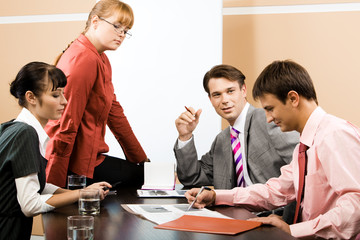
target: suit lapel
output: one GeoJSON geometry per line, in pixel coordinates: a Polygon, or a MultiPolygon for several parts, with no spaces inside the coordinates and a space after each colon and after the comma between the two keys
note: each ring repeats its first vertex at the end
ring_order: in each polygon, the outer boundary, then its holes
{"type": "MultiPolygon", "coordinates": [[[[231,179],[231,183],[234,185],[234,180],[235,176],[234,169],[234,162],[230,138],[230,127],[227,127],[221,134],[221,142],[224,143],[222,147],[223,156],[224,156],[222,161],[224,165],[222,169],[223,176],[228,176],[230,177],[228,179],[223,179],[227,182],[225,184],[227,187],[229,183],[229,179],[231,179]],[[231,172],[230,176],[229,175],[231,172]]],[[[232,189],[233,186],[228,186],[232,189]]]]}
{"type": "Polygon", "coordinates": [[[249,130],[251,125],[251,121],[253,114],[253,113],[255,109],[252,105],[250,105],[247,113],[246,118],[244,129],[244,136],[245,154],[245,158],[248,159],[248,144],[249,130]]]}

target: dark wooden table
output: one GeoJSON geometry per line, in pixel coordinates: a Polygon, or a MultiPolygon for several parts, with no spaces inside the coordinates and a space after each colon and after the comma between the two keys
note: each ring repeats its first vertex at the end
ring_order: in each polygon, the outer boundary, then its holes
{"type": "MultiPolygon", "coordinates": [[[[288,234],[277,228],[269,226],[263,226],[256,229],[233,236],[213,234],[197,233],[181,231],[154,229],[155,224],[147,220],[142,219],[128,212],[121,207],[121,204],[173,204],[186,203],[186,198],[139,198],[137,197],[135,188],[123,188],[117,190],[117,195],[109,195],[101,203],[101,215],[95,216],[94,231],[94,240],[113,240],[117,239],[132,240],[145,240],[149,239],[158,240],[170,240],[174,239],[178,240],[182,239],[186,240],[190,239],[205,240],[242,239],[253,240],[265,239],[269,240],[274,239],[278,240],[295,239],[288,234]]],[[[48,240],[62,240],[66,239],[67,233],[67,216],[78,215],[78,204],[73,204],[42,215],[43,219],[45,232],[45,238],[48,240]]],[[[211,208],[225,215],[238,219],[246,219],[255,215],[242,208],[220,206],[211,208]]]]}

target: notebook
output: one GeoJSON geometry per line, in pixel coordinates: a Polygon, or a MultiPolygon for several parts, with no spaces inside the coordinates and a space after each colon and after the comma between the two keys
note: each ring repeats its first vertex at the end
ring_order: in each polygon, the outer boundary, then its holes
{"type": "Polygon", "coordinates": [[[144,169],[144,184],[141,188],[141,189],[154,190],[154,189],[161,190],[174,190],[175,188],[175,163],[163,162],[145,162],[144,169]]]}
{"type": "Polygon", "coordinates": [[[159,229],[163,229],[185,231],[208,233],[220,234],[233,235],[246,231],[259,227],[263,223],[252,221],[233,219],[218,218],[186,215],[183,216],[175,220],[158,225],[153,228],[159,229]]]}

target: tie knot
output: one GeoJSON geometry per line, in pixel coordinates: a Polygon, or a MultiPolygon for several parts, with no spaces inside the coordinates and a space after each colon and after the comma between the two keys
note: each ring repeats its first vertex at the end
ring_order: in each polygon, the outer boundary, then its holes
{"type": "Polygon", "coordinates": [[[230,132],[233,137],[237,138],[240,132],[234,128],[232,127],[230,132]]]}
{"type": "Polygon", "coordinates": [[[306,145],[300,142],[299,148],[299,152],[305,152],[308,148],[306,145]]]}

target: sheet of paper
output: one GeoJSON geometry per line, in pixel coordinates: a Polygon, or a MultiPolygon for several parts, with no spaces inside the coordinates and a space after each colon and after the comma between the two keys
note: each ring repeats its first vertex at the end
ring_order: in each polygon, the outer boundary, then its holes
{"type": "Polygon", "coordinates": [[[156,198],[161,197],[159,198],[166,197],[185,197],[185,195],[184,195],[187,190],[144,190],[138,189],[137,192],[138,197],[154,197],[156,198]]]}
{"type": "MultiPolygon", "coordinates": [[[[230,219],[230,218],[218,212],[207,209],[206,208],[202,209],[195,209],[193,208],[188,211],[186,211],[189,205],[190,204],[172,204],[174,205],[168,204],[161,205],[149,204],[126,204],[126,207],[130,209],[133,213],[141,216],[156,224],[160,224],[174,220],[184,215],[204,216],[211,217],[226,218],[230,219]]],[[[128,210],[125,207],[123,208],[128,210]]]]}

